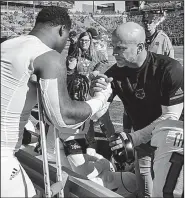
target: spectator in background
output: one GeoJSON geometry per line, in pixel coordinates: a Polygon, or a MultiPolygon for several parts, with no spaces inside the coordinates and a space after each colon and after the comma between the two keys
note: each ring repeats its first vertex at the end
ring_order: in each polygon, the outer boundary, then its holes
{"type": "MultiPolygon", "coordinates": [[[[149,51],[159,54],[166,55],[172,58],[174,58],[174,50],[171,42],[169,38],[163,30],[157,30],[157,23],[162,19],[160,18],[159,20],[155,20],[155,15],[151,12],[144,12],[143,15],[142,22],[144,26],[146,35],[146,46],[149,51]]],[[[164,15],[163,17],[165,17],[164,15]]]]}
{"type": "Polygon", "coordinates": [[[103,41],[103,37],[102,39],[99,33],[98,33],[96,29],[92,28],[88,28],[87,31],[88,32],[91,34],[93,43],[96,50],[100,51],[103,55],[104,54],[107,59],[108,59],[107,45],[106,44],[104,40],[103,41]]]}
{"type": "Polygon", "coordinates": [[[69,75],[75,73],[80,73],[86,75],[88,78],[89,73],[95,70],[103,71],[103,68],[107,67],[108,61],[106,57],[100,51],[96,50],[94,45],[93,43],[93,39],[90,33],[88,32],[84,32],[82,33],[81,33],[76,44],[75,50],[71,53],[68,55],[66,63],[68,72],[69,75]]]}
{"type": "Polygon", "coordinates": [[[68,55],[72,54],[76,47],[78,38],[77,37],[77,33],[75,31],[71,31],[69,34],[70,45],[68,51],[68,55]]]}

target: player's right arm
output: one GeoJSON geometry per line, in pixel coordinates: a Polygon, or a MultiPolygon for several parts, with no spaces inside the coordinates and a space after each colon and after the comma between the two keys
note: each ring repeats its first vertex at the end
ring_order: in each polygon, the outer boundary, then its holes
{"type": "Polygon", "coordinates": [[[83,122],[87,120],[90,116],[92,116],[103,107],[103,106],[110,94],[106,91],[97,93],[95,97],[90,100],[85,102],[75,101],[71,100],[68,93],[67,88],[67,81],[66,76],[67,76],[65,63],[62,59],[60,54],[55,51],[50,51],[36,58],[33,65],[35,70],[35,74],[38,76],[41,89],[42,97],[44,105],[47,115],[52,122],[56,128],[60,129],[61,127],[65,127],[76,128],[83,124],[83,122]]]}
{"type": "MultiPolygon", "coordinates": [[[[107,138],[108,138],[115,133],[115,131],[114,126],[112,122],[109,114],[108,109],[113,100],[116,95],[117,94],[113,92],[109,98],[105,106],[104,106],[105,108],[95,114],[96,115],[92,117],[92,119],[95,118],[95,120],[99,120],[98,119],[103,123],[106,130],[104,131],[103,131],[107,138]]],[[[91,81],[91,85],[92,89],[94,92],[99,91],[106,88],[102,81],[99,80],[101,79],[94,79],[91,81]]],[[[112,80],[111,84],[113,91],[115,86],[113,81],[112,80]]],[[[104,74],[108,76],[110,76],[111,75],[107,75],[107,73],[104,74]]]]}

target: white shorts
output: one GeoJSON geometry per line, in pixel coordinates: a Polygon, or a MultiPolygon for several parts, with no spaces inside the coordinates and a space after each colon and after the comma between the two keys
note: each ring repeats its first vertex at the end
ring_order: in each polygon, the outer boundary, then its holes
{"type": "Polygon", "coordinates": [[[33,185],[31,181],[26,173],[20,164],[16,157],[12,156],[10,157],[2,157],[1,160],[1,197],[32,197],[36,195],[36,193],[33,185]]]}
{"type": "Polygon", "coordinates": [[[68,155],[67,157],[71,166],[73,171],[76,172],[81,175],[86,176],[92,181],[111,190],[113,190],[117,193],[125,197],[131,196],[136,190],[136,178],[134,174],[129,172],[115,172],[113,165],[107,159],[103,158],[98,158],[85,154],[76,154],[72,155],[68,155]]]}

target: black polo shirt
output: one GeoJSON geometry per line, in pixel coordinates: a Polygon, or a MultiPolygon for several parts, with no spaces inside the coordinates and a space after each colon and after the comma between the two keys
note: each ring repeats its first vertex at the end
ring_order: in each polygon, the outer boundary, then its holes
{"type": "Polygon", "coordinates": [[[135,69],[125,66],[121,68],[116,65],[118,64],[113,65],[105,74],[109,77],[113,77],[112,87],[113,91],[112,97],[109,99],[110,103],[117,94],[122,101],[124,106],[124,107],[132,122],[134,130],[138,130],[144,128],[158,118],[162,114],[162,110],[161,105],[165,106],[169,106],[181,103],[183,102],[183,92],[184,88],[183,73],[183,68],[179,62],[166,56],[148,52],[147,56],[145,61],[141,67],[135,69]]]}

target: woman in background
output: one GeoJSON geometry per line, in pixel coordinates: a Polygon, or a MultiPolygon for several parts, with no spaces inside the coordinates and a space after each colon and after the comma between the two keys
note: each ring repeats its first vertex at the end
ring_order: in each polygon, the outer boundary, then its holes
{"type": "Polygon", "coordinates": [[[75,73],[79,73],[84,75],[88,77],[90,72],[97,70],[101,72],[102,73],[104,73],[104,70],[106,70],[108,66],[108,60],[104,54],[99,51],[96,50],[94,44],[93,45],[93,40],[90,32],[84,32],[80,34],[80,35],[77,42],[76,48],[72,53],[68,55],[66,62],[68,73],[68,75],[71,75],[75,73]]]}

